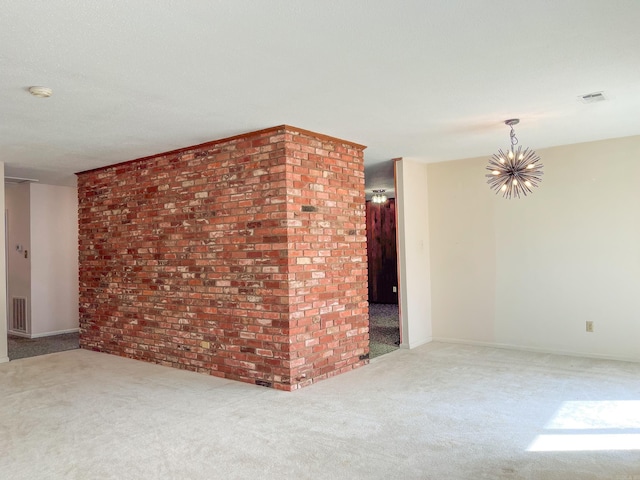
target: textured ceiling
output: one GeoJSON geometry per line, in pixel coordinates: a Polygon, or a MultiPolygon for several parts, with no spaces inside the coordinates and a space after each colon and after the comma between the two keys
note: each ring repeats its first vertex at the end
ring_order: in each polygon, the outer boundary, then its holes
{"type": "Polygon", "coordinates": [[[516,131],[522,143],[534,148],[640,134],[640,0],[566,0],[402,1],[324,0],[206,1],[150,0],[91,2],[84,0],[0,1],[0,156],[9,175],[34,177],[48,183],[73,184],[75,172],[285,123],[366,145],[367,188],[393,188],[391,158],[402,157],[431,162],[486,155],[508,143],[508,129],[501,122],[515,116],[522,120],[516,131]],[[45,85],[55,90],[51,99],[36,99],[25,91],[30,85],[45,85]],[[592,104],[580,103],[579,95],[603,90],[609,101],[592,104]]]}

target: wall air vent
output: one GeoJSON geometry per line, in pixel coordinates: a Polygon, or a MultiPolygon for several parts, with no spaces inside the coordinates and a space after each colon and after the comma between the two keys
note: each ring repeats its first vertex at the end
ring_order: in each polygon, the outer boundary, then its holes
{"type": "Polygon", "coordinates": [[[11,330],[22,333],[27,333],[27,299],[24,297],[12,297],[12,313],[11,330]]]}
{"type": "Polygon", "coordinates": [[[606,99],[606,98],[603,93],[604,92],[595,92],[587,94],[586,94],[579,97],[579,100],[583,103],[587,104],[599,102],[607,100],[606,99]]]}

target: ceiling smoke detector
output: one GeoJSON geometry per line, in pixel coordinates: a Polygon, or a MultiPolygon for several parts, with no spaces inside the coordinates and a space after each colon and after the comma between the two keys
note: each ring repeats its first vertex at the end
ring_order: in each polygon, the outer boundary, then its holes
{"type": "Polygon", "coordinates": [[[31,86],[33,87],[29,87],[28,91],[34,96],[38,97],[39,98],[46,98],[50,97],[53,93],[51,88],[47,87],[39,86],[31,86]]]}
{"type": "Polygon", "coordinates": [[[606,98],[601,90],[600,92],[595,92],[583,95],[579,97],[579,98],[582,103],[589,104],[604,101],[607,99],[606,98]]]}

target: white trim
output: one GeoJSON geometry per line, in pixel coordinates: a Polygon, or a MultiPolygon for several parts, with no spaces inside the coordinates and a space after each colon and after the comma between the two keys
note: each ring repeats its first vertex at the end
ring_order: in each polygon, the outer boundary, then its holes
{"type": "MultiPolygon", "coordinates": [[[[4,229],[5,245],[5,273],[5,298],[9,300],[9,259],[8,250],[7,246],[9,245],[8,238],[8,221],[9,211],[6,207],[6,202],[5,204],[4,229]]],[[[7,329],[10,330],[11,318],[10,305],[7,300],[5,309],[6,317],[7,329]]],[[[5,195],[5,203],[6,201],[6,193],[5,195]]]]}
{"type": "Polygon", "coordinates": [[[10,330],[9,334],[20,337],[33,339],[38,338],[58,335],[70,333],[74,333],[79,332],[79,328],[75,328],[73,329],[69,329],[56,331],[48,332],[33,334],[27,334],[23,332],[19,332],[10,330]]]}
{"type": "MultiPolygon", "coordinates": [[[[8,361],[8,338],[7,334],[9,318],[7,314],[8,309],[7,300],[7,268],[6,259],[7,251],[5,225],[5,221],[0,224],[0,253],[0,281],[0,362],[4,362],[8,361]]],[[[6,211],[4,176],[4,171],[5,165],[3,161],[0,161],[0,179],[3,179],[0,183],[0,211],[6,211]]]]}
{"type": "Polygon", "coordinates": [[[37,338],[51,336],[65,334],[70,333],[74,333],[79,332],[79,328],[72,328],[74,329],[69,329],[56,331],[48,332],[33,334],[30,335],[30,338],[37,338]]]}
{"type": "Polygon", "coordinates": [[[24,338],[31,338],[31,335],[28,333],[23,332],[9,329],[8,332],[9,335],[16,336],[24,338]]]}
{"type": "Polygon", "coordinates": [[[549,354],[570,356],[608,360],[632,362],[640,362],[640,357],[630,357],[602,354],[595,354],[580,352],[551,349],[518,345],[497,343],[476,341],[443,337],[435,337],[431,340],[435,342],[470,345],[504,349],[549,354]]]}
{"type": "Polygon", "coordinates": [[[428,337],[428,338],[415,342],[409,343],[401,343],[400,346],[401,349],[405,349],[409,350],[415,348],[416,348],[425,344],[431,343],[434,339],[432,337],[428,337]]]}

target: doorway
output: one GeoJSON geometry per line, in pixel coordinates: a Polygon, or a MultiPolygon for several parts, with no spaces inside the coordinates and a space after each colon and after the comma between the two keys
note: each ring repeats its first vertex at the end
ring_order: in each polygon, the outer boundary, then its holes
{"type": "Polygon", "coordinates": [[[370,359],[398,349],[400,342],[400,332],[398,298],[398,281],[396,231],[396,200],[392,198],[381,204],[367,201],[366,205],[369,309],[370,327],[369,331],[370,339],[370,359]]]}
{"type": "Polygon", "coordinates": [[[33,183],[24,179],[5,177],[4,187],[5,217],[5,238],[7,345],[8,360],[12,360],[79,348],[78,333],[78,291],[77,214],[77,192],[75,187],[56,186],[33,183]]]}

